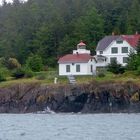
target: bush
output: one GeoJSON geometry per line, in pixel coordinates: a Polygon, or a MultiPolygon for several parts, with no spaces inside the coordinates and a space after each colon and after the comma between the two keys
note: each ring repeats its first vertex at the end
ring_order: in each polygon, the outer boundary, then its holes
{"type": "Polygon", "coordinates": [[[6,68],[2,67],[0,69],[0,82],[5,81],[6,81],[6,78],[9,74],[9,72],[6,68]]]}
{"type": "Polygon", "coordinates": [[[30,69],[29,68],[25,68],[25,76],[26,78],[30,78],[34,76],[34,72],[30,69]]]}
{"type": "Polygon", "coordinates": [[[22,78],[25,76],[25,70],[22,68],[17,68],[19,69],[15,69],[12,74],[13,77],[17,79],[22,78]]]}
{"type": "Polygon", "coordinates": [[[0,82],[5,81],[6,81],[6,77],[0,72],[0,82]]]}
{"type": "Polygon", "coordinates": [[[21,64],[19,63],[17,59],[13,58],[9,58],[8,62],[7,63],[7,68],[12,70],[15,69],[21,68],[21,64]]]}
{"type": "Polygon", "coordinates": [[[109,71],[115,74],[123,74],[125,72],[125,68],[120,64],[117,63],[117,61],[114,61],[110,63],[107,67],[108,71],[109,71]]]}
{"type": "Polygon", "coordinates": [[[43,70],[43,63],[41,57],[40,57],[37,55],[33,55],[27,59],[26,63],[26,67],[30,68],[31,70],[35,72],[39,72],[39,71],[43,70]]]}
{"type": "Polygon", "coordinates": [[[135,70],[135,75],[138,75],[139,77],[140,73],[140,67],[139,65],[136,71],[135,70]]]}
{"type": "Polygon", "coordinates": [[[7,65],[6,66],[7,63],[5,58],[3,57],[1,57],[0,60],[0,66],[2,67],[6,67],[7,65]]]}
{"type": "Polygon", "coordinates": [[[35,79],[40,80],[45,80],[46,79],[46,75],[45,74],[41,74],[35,77],[37,78],[35,79]]]}
{"type": "Polygon", "coordinates": [[[103,72],[99,72],[98,75],[98,77],[102,78],[100,77],[105,77],[105,74],[103,72]]]}
{"type": "Polygon", "coordinates": [[[137,70],[140,65],[140,54],[131,53],[130,52],[127,66],[127,70],[132,71],[133,71],[137,70]]]}

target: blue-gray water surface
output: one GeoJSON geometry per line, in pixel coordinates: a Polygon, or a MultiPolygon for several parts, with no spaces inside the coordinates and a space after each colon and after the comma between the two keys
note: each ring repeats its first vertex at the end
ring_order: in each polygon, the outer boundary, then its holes
{"type": "Polygon", "coordinates": [[[91,114],[87,115],[73,114],[8,114],[1,114],[0,117],[0,140],[140,140],[140,114],[95,114],[91,115],[91,114]]]}

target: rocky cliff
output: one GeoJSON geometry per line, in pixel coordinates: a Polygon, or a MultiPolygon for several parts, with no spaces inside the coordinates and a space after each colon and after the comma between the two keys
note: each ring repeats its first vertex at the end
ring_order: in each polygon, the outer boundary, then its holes
{"type": "Polygon", "coordinates": [[[0,88],[0,113],[25,113],[41,111],[45,110],[48,107],[52,110],[56,112],[72,112],[79,113],[77,112],[86,113],[97,113],[128,112],[128,113],[135,112],[140,112],[140,86],[135,84],[131,82],[121,83],[114,83],[110,82],[102,83],[93,82],[89,84],[77,85],[55,85],[51,86],[36,84],[20,84],[5,88],[0,88]]]}

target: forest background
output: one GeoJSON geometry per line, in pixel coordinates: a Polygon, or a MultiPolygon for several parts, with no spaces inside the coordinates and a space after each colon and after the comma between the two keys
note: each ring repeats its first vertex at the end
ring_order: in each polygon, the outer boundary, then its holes
{"type": "Polygon", "coordinates": [[[140,33],[140,0],[100,0],[40,0],[30,0],[24,3],[19,0],[13,0],[13,3],[8,3],[4,0],[0,10],[0,57],[9,60],[9,58],[15,58],[21,65],[25,65],[28,59],[32,57],[39,57],[41,60],[43,65],[47,67],[56,67],[58,58],[61,56],[72,52],[72,50],[76,48],[76,44],[81,40],[82,40],[86,43],[88,48],[92,51],[92,54],[95,54],[95,49],[97,44],[100,39],[106,35],[111,35],[113,31],[116,34],[135,34],[136,31],[140,33]]]}

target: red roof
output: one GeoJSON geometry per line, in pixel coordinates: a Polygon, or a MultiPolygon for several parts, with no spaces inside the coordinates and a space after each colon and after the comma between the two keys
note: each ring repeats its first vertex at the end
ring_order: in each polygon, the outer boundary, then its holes
{"type": "Polygon", "coordinates": [[[132,47],[136,47],[138,44],[139,38],[140,40],[140,35],[138,34],[134,35],[122,35],[122,38],[128,42],[132,47]]]}
{"type": "Polygon", "coordinates": [[[64,56],[59,59],[58,63],[84,63],[88,62],[91,58],[91,55],[89,54],[68,54],[64,56]]]}
{"type": "Polygon", "coordinates": [[[86,44],[82,41],[77,45],[80,46],[86,46],[86,44]]]}

